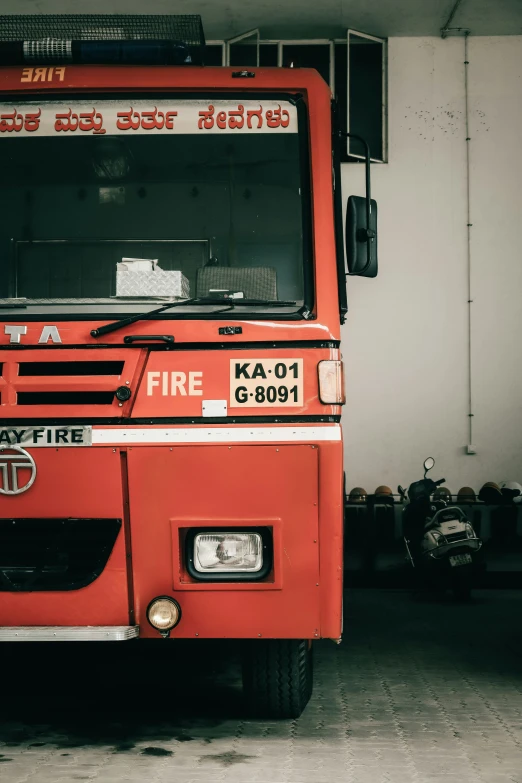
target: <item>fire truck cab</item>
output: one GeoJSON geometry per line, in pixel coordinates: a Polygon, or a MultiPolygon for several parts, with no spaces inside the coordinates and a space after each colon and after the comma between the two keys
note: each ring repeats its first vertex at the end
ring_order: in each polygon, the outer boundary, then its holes
{"type": "Polygon", "coordinates": [[[0,369],[0,641],[157,640],[158,645],[188,639],[232,638],[242,640],[244,693],[256,715],[298,717],[312,692],[312,642],[322,637],[340,641],[343,573],[343,452],[340,416],[345,397],[339,330],[346,308],[345,274],[376,275],[376,206],[369,195],[349,198],[346,216],[346,266],[337,141],[329,89],[315,71],[300,69],[234,69],[203,66],[204,41],[199,17],[3,16],[0,28],[0,369]]]}

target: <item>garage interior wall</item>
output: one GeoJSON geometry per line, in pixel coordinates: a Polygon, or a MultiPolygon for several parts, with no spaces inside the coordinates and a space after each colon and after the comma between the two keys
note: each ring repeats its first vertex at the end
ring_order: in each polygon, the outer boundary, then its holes
{"type": "MultiPolygon", "coordinates": [[[[522,480],[522,213],[522,158],[521,147],[522,107],[522,37],[468,37],[471,237],[471,340],[474,456],[466,453],[469,437],[468,366],[468,294],[464,38],[390,38],[389,43],[389,164],[373,165],[373,193],[379,205],[379,276],[374,280],[351,278],[348,284],[349,312],[341,333],[347,385],[347,403],[343,414],[347,487],[364,486],[369,493],[382,483],[394,488],[422,477],[422,461],[429,455],[436,457],[435,479],[444,476],[454,494],[464,484],[478,490],[485,481],[522,480]]],[[[364,193],[362,165],[343,165],[343,195],[364,193]]]]}

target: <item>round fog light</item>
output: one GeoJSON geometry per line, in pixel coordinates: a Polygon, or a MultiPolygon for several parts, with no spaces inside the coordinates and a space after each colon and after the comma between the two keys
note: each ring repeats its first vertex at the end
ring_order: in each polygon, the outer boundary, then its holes
{"type": "Polygon", "coordinates": [[[129,400],[132,394],[130,389],[126,386],[121,386],[116,389],[115,395],[120,402],[124,402],[129,400]]]}
{"type": "Polygon", "coordinates": [[[173,599],[169,597],[159,597],[152,600],[147,610],[147,619],[152,626],[160,632],[169,631],[177,625],[181,617],[181,609],[178,603],[173,599]]]}

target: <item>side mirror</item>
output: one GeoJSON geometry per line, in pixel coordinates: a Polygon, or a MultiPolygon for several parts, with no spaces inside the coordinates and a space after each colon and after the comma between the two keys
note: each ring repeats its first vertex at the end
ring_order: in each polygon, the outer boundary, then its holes
{"type": "Polygon", "coordinates": [[[428,457],[424,462],[424,466],[425,474],[434,467],[435,463],[435,462],[434,458],[430,457],[428,457]]]}
{"type": "Polygon", "coordinates": [[[357,196],[350,196],[347,203],[346,224],[346,249],[348,272],[352,275],[373,278],[377,276],[378,269],[377,254],[377,202],[372,199],[368,202],[366,198],[357,196]],[[368,222],[368,210],[369,212],[369,225],[368,222]]]}
{"type": "Polygon", "coordinates": [[[348,199],[346,219],[346,250],[348,270],[348,274],[373,278],[377,276],[378,269],[377,258],[377,203],[371,199],[371,181],[370,170],[371,158],[369,145],[366,140],[357,134],[348,133],[343,135],[349,138],[355,138],[361,143],[365,151],[365,198],[352,196],[348,199]]]}

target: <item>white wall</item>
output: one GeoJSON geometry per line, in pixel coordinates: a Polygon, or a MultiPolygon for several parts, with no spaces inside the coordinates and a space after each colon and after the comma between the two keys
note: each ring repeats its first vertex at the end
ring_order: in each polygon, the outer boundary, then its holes
{"type": "MultiPolygon", "coordinates": [[[[349,281],[349,314],[343,330],[343,352],[347,374],[347,403],[343,415],[348,489],[359,484],[371,492],[381,483],[394,487],[420,477],[422,460],[430,454],[437,460],[436,477],[445,476],[452,492],[469,483],[477,491],[486,480],[522,479],[522,37],[469,38],[469,90],[471,153],[472,309],[473,444],[478,454],[468,457],[468,327],[465,104],[464,97],[464,39],[392,38],[389,42],[389,164],[373,166],[373,194],[379,205],[379,276],[374,281],[354,278],[349,281]]],[[[362,167],[348,164],[343,167],[344,195],[363,193],[362,167]]]]}

